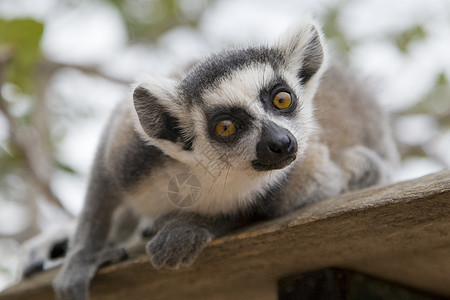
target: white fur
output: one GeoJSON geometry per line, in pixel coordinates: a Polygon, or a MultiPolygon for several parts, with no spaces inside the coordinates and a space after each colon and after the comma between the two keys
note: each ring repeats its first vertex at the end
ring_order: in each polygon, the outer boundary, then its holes
{"type": "MultiPolygon", "coordinates": [[[[159,148],[165,153],[178,161],[152,172],[153,175],[129,193],[129,197],[142,213],[152,217],[157,217],[174,210],[181,209],[172,205],[167,196],[167,188],[170,180],[179,173],[187,172],[196,176],[201,183],[202,193],[196,204],[184,209],[210,215],[241,210],[284,178],[289,168],[264,172],[253,170],[251,163],[256,157],[256,145],[261,136],[260,128],[263,122],[271,121],[288,130],[296,137],[299,145],[297,156],[299,160],[306,150],[310,137],[317,126],[314,118],[312,101],[322,73],[324,69],[323,65],[315,75],[304,86],[300,85],[297,75],[303,61],[305,49],[314,34],[312,20],[308,18],[291,29],[274,47],[284,52],[288,67],[277,72],[293,90],[297,97],[297,120],[293,121],[287,117],[273,115],[266,112],[259,98],[261,89],[266,87],[277,76],[270,64],[255,63],[234,71],[215,85],[203,92],[202,97],[204,103],[202,107],[198,106],[188,107],[183,106],[182,96],[176,94],[176,83],[172,80],[163,81],[152,78],[144,79],[140,85],[148,90],[160,100],[160,104],[170,113],[179,119],[185,137],[194,137],[193,151],[183,151],[182,145],[150,137],[144,131],[138,120],[135,108],[132,109],[135,121],[135,127],[143,139],[159,148]],[[204,108],[225,107],[241,107],[254,117],[251,127],[247,128],[245,137],[232,145],[222,145],[218,143],[212,143],[207,131],[209,125],[205,119],[204,108]]],[[[321,40],[321,32],[316,28],[321,40]]]]}
{"type": "Polygon", "coordinates": [[[154,171],[154,176],[149,177],[141,182],[138,186],[131,191],[127,193],[126,197],[140,214],[153,218],[159,217],[173,211],[185,210],[213,216],[222,213],[229,213],[241,210],[251,204],[260,195],[283,179],[286,170],[276,170],[257,176],[248,172],[225,168],[221,169],[205,169],[200,164],[195,168],[189,168],[185,165],[180,163],[172,163],[154,171]],[[201,194],[196,203],[192,207],[180,208],[175,205],[170,201],[168,193],[169,182],[174,176],[187,172],[197,177],[201,183],[201,194]]]}

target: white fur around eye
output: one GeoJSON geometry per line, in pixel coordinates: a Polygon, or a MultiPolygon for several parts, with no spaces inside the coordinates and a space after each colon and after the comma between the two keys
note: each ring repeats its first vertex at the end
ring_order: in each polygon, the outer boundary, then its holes
{"type": "Polygon", "coordinates": [[[265,113],[259,100],[260,90],[265,86],[274,78],[275,74],[271,66],[266,64],[255,64],[233,72],[230,76],[223,78],[219,84],[212,89],[206,90],[203,96],[206,106],[213,107],[218,105],[240,107],[247,110],[250,113],[254,112],[255,115],[260,115],[265,113]]]}

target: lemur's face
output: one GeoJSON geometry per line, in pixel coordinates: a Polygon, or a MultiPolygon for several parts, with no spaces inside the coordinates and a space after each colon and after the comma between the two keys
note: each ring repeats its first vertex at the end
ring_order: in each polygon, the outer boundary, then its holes
{"type": "Polygon", "coordinates": [[[192,67],[181,80],[147,80],[139,85],[134,91],[134,103],[139,123],[137,127],[142,133],[143,137],[169,155],[176,159],[194,167],[198,165],[211,168],[224,168],[243,171],[247,173],[262,174],[268,171],[285,168],[302,155],[314,125],[312,101],[319,79],[324,58],[320,34],[313,24],[303,24],[289,33],[281,42],[271,47],[256,47],[225,52],[214,55],[192,67]]]}
{"type": "MultiPolygon", "coordinates": [[[[219,166],[229,166],[240,169],[258,171],[267,171],[284,168],[295,160],[299,151],[298,142],[304,139],[301,129],[303,115],[301,97],[301,89],[297,81],[275,70],[270,61],[261,62],[248,60],[242,61],[243,65],[235,60],[248,55],[249,50],[235,51],[210,58],[206,63],[201,64],[192,70],[183,81],[181,85],[182,95],[191,104],[190,117],[194,134],[194,150],[198,158],[220,162],[219,166]],[[200,74],[206,73],[210,75],[211,84],[204,87],[195,83],[200,74]],[[197,86],[194,92],[184,88],[197,86]],[[233,66],[237,69],[230,70],[233,66]]],[[[257,52],[268,59],[273,55],[276,60],[276,53],[269,53],[269,49],[252,49],[252,58],[257,52]]]]}

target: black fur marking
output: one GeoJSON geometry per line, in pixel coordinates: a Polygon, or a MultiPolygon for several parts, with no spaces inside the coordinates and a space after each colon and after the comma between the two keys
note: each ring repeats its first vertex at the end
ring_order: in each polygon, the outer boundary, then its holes
{"type": "Polygon", "coordinates": [[[28,278],[32,276],[34,274],[40,272],[44,270],[43,266],[43,262],[36,262],[31,265],[27,266],[25,270],[23,272],[23,276],[24,278],[28,278]]]}
{"type": "Polygon", "coordinates": [[[269,113],[286,116],[292,117],[296,117],[295,113],[297,105],[297,97],[293,91],[286,82],[281,76],[276,76],[274,79],[261,89],[259,97],[265,111],[269,113]],[[280,92],[286,92],[290,94],[292,100],[292,104],[289,108],[282,110],[279,109],[274,106],[273,101],[275,95],[280,92]]]}
{"type": "Polygon", "coordinates": [[[161,139],[165,139],[175,143],[180,136],[180,131],[178,127],[179,124],[177,119],[169,114],[159,102],[159,99],[146,89],[139,86],[134,91],[133,98],[134,96],[134,101],[139,120],[145,132],[150,136],[161,139]]]}
{"type": "Polygon", "coordinates": [[[236,228],[240,227],[257,222],[266,220],[270,218],[277,217],[279,213],[277,209],[279,205],[279,200],[282,193],[282,187],[279,185],[274,185],[265,192],[265,194],[259,197],[250,205],[245,209],[235,213],[222,216],[227,221],[236,224],[236,228]]]}
{"type": "Polygon", "coordinates": [[[179,124],[179,120],[168,112],[166,110],[163,106],[158,103],[159,100],[149,91],[142,87],[138,86],[134,91],[134,96],[133,94],[136,109],[138,113],[139,120],[145,132],[150,136],[155,138],[168,140],[174,143],[181,142],[184,144],[182,149],[190,151],[192,150],[192,141],[184,141],[179,124]]]}
{"type": "Polygon", "coordinates": [[[184,142],[183,150],[189,151],[193,151],[193,140],[191,139],[189,139],[184,142]]]}
{"type": "Polygon", "coordinates": [[[49,254],[49,258],[52,259],[60,258],[65,256],[68,249],[68,245],[69,241],[67,237],[66,239],[65,239],[54,244],[49,254]]]}
{"type": "Polygon", "coordinates": [[[249,208],[247,212],[251,217],[252,222],[264,220],[270,218],[277,217],[279,212],[278,211],[280,195],[282,194],[282,189],[281,185],[273,185],[270,189],[266,191],[266,194],[262,196],[254,202],[249,208]]]}
{"type": "Polygon", "coordinates": [[[161,111],[161,117],[163,125],[162,129],[159,132],[156,137],[159,139],[163,139],[176,143],[177,141],[181,136],[181,132],[179,128],[179,124],[178,119],[175,118],[168,113],[164,111],[162,107],[158,110],[161,111]]]}
{"type": "Polygon", "coordinates": [[[279,68],[279,64],[283,61],[282,53],[276,50],[265,47],[261,47],[259,48],[254,48],[226,51],[212,56],[195,66],[181,82],[180,87],[182,93],[190,104],[201,101],[202,94],[205,90],[215,86],[222,78],[229,76],[232,72],[243,68],[252,64],[263,63],[269,63],[275,70],[279,68]]]}
{"type": "Polygon", "coordinates": [[[173,117],[169,113],[163,112],[162,117],[164,125],[163,129],[158,134],[157,138],[161,139],[165,139],[175,143],[179,142],[183,143],[183,150],[189,151],[193,151],[193,142],[191,139],[187,140],[184,139],[180,128],[178,119],[173,117]]]}
{"type": "Polygon", "coordinates": [[[119,183],[123,188],[128,189],[138,182],[142,178],[150,174],[152,170],[162,165],[166,159],[171,159],[163,153],[160,149],[154,146],[148,145],[138,137],[135,132],[132,138],[131,138],[126,147],[125,153],[122,158],[122,162],[119,162],[115,165],[119,168],[116,172],[119,183]]]}
{"type": "Polygon", "coordinates": [[[246,131],[253,121],[253,117],[245,110],[239,107],[228,107],[217,107],[212,110],[206,112],[206,117],[208,125],[207,131],[212,139],[217,141],[231,146],[237,141],[242,134],[246,131]],[[222,137],[217,134],[215,130],[216,124],[223,120],[230,120],[234,123],[236,131],[234,134],[228,137],[222,137]]]}
{"type": "Polygon", "coordinates": [[[130,257],[129,256],[125,249],[121,248],[112,248],[108,249],[105,249],[106,255],[103,255],[102,259],[106,259],[99,264],[98,268],[101,268],[112,265],[119,262],[126,260],[130,257]]]}
{"type": "Polygon", "coordinates": [[[302,67],[299,71],[297,75],[299,79],[301,84],[306,84],[311,78],[318,70],[323,62],[324,54],[322,46],[320,40],[319,33],[315,27],[311,27],[311,31],[313,32],[313,36],[309,42],[306,48],[305,53],[305,58],[303,62],[302,67]]]}

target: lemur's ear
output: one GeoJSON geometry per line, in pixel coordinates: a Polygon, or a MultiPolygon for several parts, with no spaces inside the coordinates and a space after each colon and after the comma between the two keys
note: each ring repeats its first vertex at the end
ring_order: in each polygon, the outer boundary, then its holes
{"type": "Polygon", "coordinates": [[[150,79],[148,79],[143,83],[139,84],[134,90],[133,95],[133,101],[138,121],[136,125],[137,130],[141,132],[141,136],[145,139],[151,142],[160,141],[167,141],[175,144],[183,140],[179,125],[179,119],[181,107],[175,96],[174,89],[174,83],[170,80],[162,82],[150,79]]]}
{"type": "Polygon", "coordinates": [[[313,76],[320,73],[321,68],[324,65],[325,53],[322,34],[320,28],[312,18],[307,17],[301,22],[289,29],[279,42],[278,46],[283,52],[287,68],[295,73],[302,84],[308,83],[313,76]]]}

